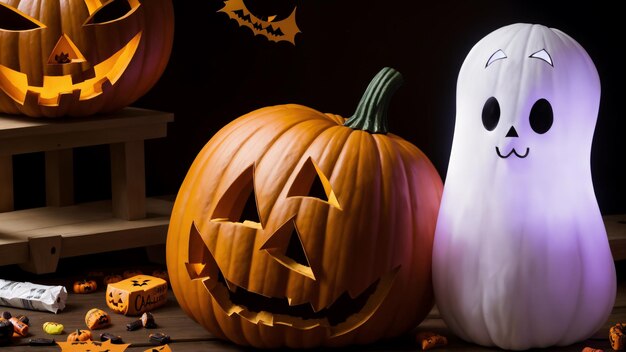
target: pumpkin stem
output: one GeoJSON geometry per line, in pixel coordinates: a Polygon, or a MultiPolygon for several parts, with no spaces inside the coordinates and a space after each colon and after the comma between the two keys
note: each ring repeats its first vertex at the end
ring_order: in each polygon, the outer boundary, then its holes
{"type": "Polygon", "coordinates": [[[387,114],[390,101],[393,94],[403,82],[402,75],[393,68],[385,67],[372,79],[359,103],[353,116],[346,120],[344,126],[374,133],[387,134],[387,114]]]}

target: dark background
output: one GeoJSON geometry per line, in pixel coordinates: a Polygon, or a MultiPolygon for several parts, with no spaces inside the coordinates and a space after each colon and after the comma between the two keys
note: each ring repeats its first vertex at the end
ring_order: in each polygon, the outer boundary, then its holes
{"type": "MultiPolygon", "coordinates": [[[[170,125],[168,138],[146,142],[147,195],[175,194],[196,154],[215,132],[235,118],[260,107],[288,103],[298,103],[326,112],[350,116],[370,79],[383,66],[392,66],[404,74],[405,82],[393,99],[390,114],[390,130],[415,144],[427,154],[445,179],[454,126],[456,78],[465,56],[476,42],[495,29],[516,22],[538,23],[563,30],[579,42],[588,52],[597,66],[602,83],[602,97],[591,160],[595,191],[603,214],[626,213],[626,202],[624,116],[619,107],[626,96],[624,89],[624,32],[618,2],[587,2],[582,6],[566,1],[416,1],[300,0],[249,0],[245,3],[260,16],[276,14],[285,17],[297,6],[297,22],[302,32],[296,36],[296,46],[286,42],[271,42],[236,23],[225,14],[216,12],[224,5],[220,0],[175,0],[176,38],[170,63],[159,83],[134,106],[175,112],[175,122],[170,125]]],[[[75,185],[77,202],[110,198],[109,156],[106,146],[76,149],[75,185]]],[[[15,156],[16,207],[20,208],[44,205],[43,154],[15,156]]]]}

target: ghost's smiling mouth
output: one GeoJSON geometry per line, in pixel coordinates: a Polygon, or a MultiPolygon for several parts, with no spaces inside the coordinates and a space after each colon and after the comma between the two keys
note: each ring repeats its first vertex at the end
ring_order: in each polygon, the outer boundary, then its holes
{"type": "Polygon", "coordinates": [[[508,154],[504,155],[500,152],[499,148],[497,146],[495,147],[497,155],[501,158],[505,159],[509,157],[514,154],[516,156],[521,159],[525,158],[528,156],[529,152],[529,148],[527,147],[525,152],[523,155],[519,154],[518,153],[515,149],[516,148],[512,148],[512,149],[508,154]]]}

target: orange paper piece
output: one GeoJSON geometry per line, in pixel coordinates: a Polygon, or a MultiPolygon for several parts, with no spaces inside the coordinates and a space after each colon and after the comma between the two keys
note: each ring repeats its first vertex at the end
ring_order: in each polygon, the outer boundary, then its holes
{"type": "Polygon", "coordinates": [[[285,41],[289,42],[295,45],[295,37],[300,31],[296,23],[296,9],[285,19],[277,21],[273,21],[275,16],[269,17],[267,22],[252,14],[245,4],[243,0],[226,0],[223,8],[218,11],[226,13],[230,18],[236,20],[240,26],[250,28],[255,35],[261,35],[274,42],[285,41]]]}
{"type": "Polygon", "coordinates": [[[73,342],[56,342],[61,348],[61,352],[123,352],[127,349],[130,344],[113,344],[109,341],[102,342],[94,341],[77,341],[73,342]]]}

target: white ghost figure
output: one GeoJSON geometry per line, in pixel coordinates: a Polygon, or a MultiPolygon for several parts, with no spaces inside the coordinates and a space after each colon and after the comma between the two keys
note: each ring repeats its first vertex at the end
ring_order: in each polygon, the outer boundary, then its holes
{"type": "Polygon", "coordinates": [[[600,211],[595,198],[590,167],[590,151],[600,100],[600,81],[594,64],[584,49],[573,39],[559,30],[531,24],[514,24],[496,30],[477,43],[469,53],[460,70],[457,86],[457,112],[453,143],[435,237],[433,260],[433,278],[437,304],[443,318],[452,331],[463,339],[483,345],[517,350],[570,344],[590,337],[606,322],[615,300],[616,288],[615,269],[600,211]]]}

